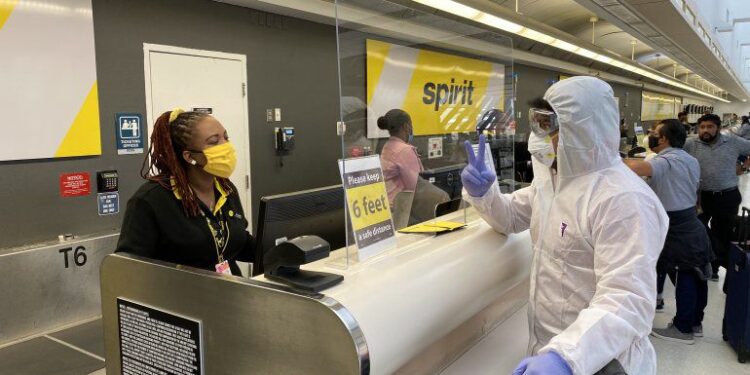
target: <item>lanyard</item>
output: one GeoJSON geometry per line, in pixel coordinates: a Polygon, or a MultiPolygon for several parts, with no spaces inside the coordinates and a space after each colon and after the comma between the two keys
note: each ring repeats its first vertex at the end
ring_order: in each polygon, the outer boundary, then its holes
{"type": "Polygon", "coordinates": [[[223,255],[228,245],[229,239],[229,225],[227,221],[218,219],[221,229],[220,227],[221,232],[217,231],[213,226],[209,217],[205,213],[201,212],[206,220],[207,225],[212,235],[217,255],[218,263],[223,263],[224,259],[223,255]],[[221,238],[221,233],[224,233],[224,238],[221,238]]]}

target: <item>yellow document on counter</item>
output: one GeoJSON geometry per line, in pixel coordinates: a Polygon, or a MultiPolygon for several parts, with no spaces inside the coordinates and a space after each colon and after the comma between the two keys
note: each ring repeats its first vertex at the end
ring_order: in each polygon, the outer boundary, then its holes
{"type": "Polygon", "coordinates": [[[397,232],[404,233],[438,233],[452,231],[465,227],[466,224],[447,221],[438,221],[440,222],[424,223],[418,224],[404,228],[397,232]]]}

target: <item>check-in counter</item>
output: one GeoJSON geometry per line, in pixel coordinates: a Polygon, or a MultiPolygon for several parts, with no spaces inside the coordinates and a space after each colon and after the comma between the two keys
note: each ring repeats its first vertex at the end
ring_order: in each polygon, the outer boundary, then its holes
{"type": "MultiPolygon", "coordinates": [[[[520,314],[528,295],[528,276],[531,260],[529,232],[507,236],[496,233],[485,223],[470,214],[467,228],[439,236],[398,235],[397,246],[363,262],[355,262],[344,268],[345,249],[332,252],[331,257],[306,265],[302,269],[337,273],[344,276],[343,282],[318,294],[299,292],[267,281],[261,276],[250,280],[203,271],[181,269],[172,265],[147,262],[131,257],[113,255],[104,262],[102,272],[102,298],[108,373],[121,373],[121,338],[118,329],[118,298],[201,322],[203,373],[323,373],[440,373],[509,317],[520,314]]],[[[501,347],[491,353],[494,358],[506,355],[501,347]]],[[[513,332],[525,332],[529,328],[515,326],[513,332]]],[[[521,359],[514,354],[507,362],[514,363],[521,359]]],[[[452,214],[463,219],[464,212],[452,214]]]]}

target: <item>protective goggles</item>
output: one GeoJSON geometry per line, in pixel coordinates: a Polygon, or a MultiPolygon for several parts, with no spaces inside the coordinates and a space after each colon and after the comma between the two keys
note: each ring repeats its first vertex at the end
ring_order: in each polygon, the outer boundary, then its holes
{"type": "Polygon", "coordinates": [[[529,111],[529,122],[531,130],[539,137],[544,137],[559,129],[559,124],[557,116],[553,111],[537,108],[531,108],[529,111]]]}

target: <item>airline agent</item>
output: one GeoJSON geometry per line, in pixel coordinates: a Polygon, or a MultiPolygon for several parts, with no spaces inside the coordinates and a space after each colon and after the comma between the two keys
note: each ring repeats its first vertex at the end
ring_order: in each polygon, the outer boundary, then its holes
{"type": "Polygon", "coordinates": [[[162,114],[155,123],[148,157],[143,163],[142,176],[147,180],[129,201],[127,207],[116,252],[126,252],[150,258],[214,271],[226,274],[241,275],[235,260],[250,261],[254,258],[255,240],[247,231],[248,222],[244,214],[236,187],[228,180],[236,165],[236,154],[224,127],[213,116],[199,112],[187,112],[178,109],[162,114]]]}

